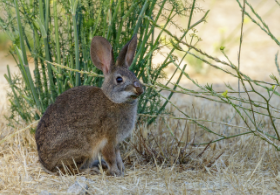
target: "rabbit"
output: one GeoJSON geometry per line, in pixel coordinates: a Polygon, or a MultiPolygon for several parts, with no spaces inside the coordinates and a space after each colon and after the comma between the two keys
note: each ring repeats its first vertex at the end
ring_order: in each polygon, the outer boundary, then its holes
{"type": "Polygon", "coordinates": [[[90,53],[93,64],[104,73],[104,81],[101,88],[90,86],[80,86],[69,89],[57,97],[54,103],[48,107],[39,122],[36,131],[35,138],[38,152],[39,160],[45,170],[50,173],[58,174],[59,170],[65,170],[65,167],[73,173],[79,173],[84,172],[91,173],[92,166],[97,158],[98,153],[101,152],[108,168],[106,172],[109,175],[113,175],[120,176],[124,174],[124,165],[117,145],[130,135],[135,125],[137,116],[137,98],[144,92],[143,86],[134,74],[129,69],[134,57],[137,45],[137,35],[134,35],[130,41],[122,48],[115,63],[114,63],[112,46],[105,38],[98,36],[93,37],[91,44],[90,53]]]}

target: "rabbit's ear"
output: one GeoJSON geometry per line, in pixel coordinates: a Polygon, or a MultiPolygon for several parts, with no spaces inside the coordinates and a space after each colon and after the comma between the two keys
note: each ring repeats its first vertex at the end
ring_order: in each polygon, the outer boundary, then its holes
{"type": "Polygon", "coordinates": [[[129,42],[124,46],[120,52],[118,57],[117,60],[117,66],[124,66],[128,68],[132,63],[133,61],[134,56],[137,46],[137,34],[135,34],[129,42]]]}
{"type": "Polygon", "coordinates": [[[104,38],[99,36],[94,36],[91,43],[90,53],[93,64],[99,69],[102,70],[104,75],[108,74],[109,70],[110,72],[111,65],[113,65],[114,61],[113,56],[113,52],[111,44],[104,38]]]}

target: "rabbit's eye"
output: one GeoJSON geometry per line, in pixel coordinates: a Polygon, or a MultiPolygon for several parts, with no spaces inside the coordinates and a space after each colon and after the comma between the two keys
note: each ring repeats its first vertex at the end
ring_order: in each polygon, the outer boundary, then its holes
{"type": "Polygon", "coordinates": [[[117,83],[119,83],[123,82],[123,78],[121,77],[117,77],[116,79],[117,83]]]}

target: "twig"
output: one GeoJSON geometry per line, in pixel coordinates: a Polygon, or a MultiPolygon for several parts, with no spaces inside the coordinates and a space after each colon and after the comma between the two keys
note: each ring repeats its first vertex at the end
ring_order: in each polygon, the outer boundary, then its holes
{"type": "Polygon", "coordinates": [[[279,74],[280,76],[280,70],[278,62],[278,58],[279,50],[275,55],[275,64],[277,68],[279,74]]]}

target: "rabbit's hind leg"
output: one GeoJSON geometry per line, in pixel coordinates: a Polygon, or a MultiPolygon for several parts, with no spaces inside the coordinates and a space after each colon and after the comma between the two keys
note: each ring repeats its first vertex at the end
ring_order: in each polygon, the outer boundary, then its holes
{"type": "Polygon", "coordinates": [[[101,159],[101,161],[97,160],[95,160],[91,161],[88,165],[82,167],[84,168],[80,169],[80,172],[84,174],[88,174],[95,175],[103,173],[101,172],[101,168],[103,171],[107,171],[108,169],[107,162],[106,164],[105,160],[101,159]]]}
{"type": "Polygon", "coordinates": [[[93,167],[92,164],[93,160],[89,158],[87,158],[81,166],[80,165],[79,172],[83,174],[88,174],[95,175],[100,174],[100,171],[98,165],[97,167],[93,167]]]}
{"type": "MultiPolygon", "coordinates": [[[[91,174],[100,174],[99,165],[99,161],[95,159],[98,159],[98,155],[100,151],[107,143],[107,139],[106,138],[104,139],[100,139],[100,141],[96,142],[92,146],[90,153],[89,152],[90,157],[87,158],[79,168],[81,172],[91,174]]],[[[101,165],[103,170],[107,170],[109,168],[104,160],[101,160],[101,165]]]]}
{"type": "Polygon", "coordinates": [[[92,168],[96,167],[100,168],[100,166],[101,166],[103,170],[107,170],[108,168],[108,166],[105,160],[101,159],[101,161],[97,160],[92,161],[92,162],[90,166],[90,168],[92,168]]]}
{"type": "Polygon", "coordinates": [[[97,175],[101,174],[101,173],[98,167],[92,167],[94,168],[89,168],[81,170],[81,173],[84,174],[97,175]]]}

